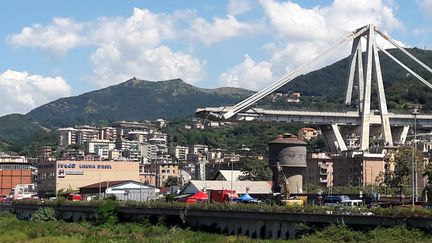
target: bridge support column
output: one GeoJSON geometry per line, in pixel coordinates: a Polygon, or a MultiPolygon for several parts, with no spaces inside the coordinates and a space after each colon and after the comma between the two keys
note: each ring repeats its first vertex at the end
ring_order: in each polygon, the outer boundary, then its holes
{"type": "Polygon", "coordinates": [[[332,124],[332,130],[335,136],[337,142],[339,146],[339,150],[342,151],[346,151],[347,149],[347,147],[339,129],[339,126],[336,124],[332,124]]]}
{"type": "Polygon", "coordinates": [[[381,125],[384,138],[385,145],[393,146],[393,141],[388,114],[388,113],[385,94],[382,76],[379,58],[378,51],[378,50],[375,43],[373,45],[375,74],[377,83],[378,93],[379,105],[381,117],[381,125]]]}
{"type": "Polygon", "coordinates": [[[369,25],[367,37],[366,63],[366,70],[364,82],[365,82],[364,88],[363,109],[361,116],[361,131],[362,129],[361,136],[360,149],[364,151],[370,150],[369,149],[370,122],[371,118],[370,110],[371,98],[372,74],[372,57],[373,51],[374,33],[373,26],[369,25]]]}
{"type": "Polygon", "coordinates": [[[398,140],[397,143],[400,145],[406,144],[405,143],[410,127],[409,125],[405,125],[407,126],[400,127],[393,129],[393,133],[398,140]]]}

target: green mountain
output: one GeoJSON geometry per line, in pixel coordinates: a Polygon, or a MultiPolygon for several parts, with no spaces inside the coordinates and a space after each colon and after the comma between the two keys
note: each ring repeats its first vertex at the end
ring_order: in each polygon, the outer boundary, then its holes
{"type": "Polygon", "coordinates": [[[41,126],[31,118],[21,114],[11,114],[4,116],[0,117],[0,152],[6,152],[10,151],[19,152],[23,152],[22,149],[29,149],[24,147],[50,144],[54,144],[56,140],[55,132],[41,126]]]}
{"type": "Polygon", "coordinates": [[[112,121],[123,120],[153,120],[159,118],[173,119],[193,115],[196,108],[208,106],[221,106],[231,104],[235,104],[253,93],[244,89],[230,88],[206,89],[198,88],[186,83],[179,79],[155,82],[140,80],[134,78],[125,82],[99,90],[87,93],[74,97],[62,98],[37,108],[33,110],[26,115],[44,125],[50,127],[61,127],[70,126],[78,124],[108,124],[112,121]]]}

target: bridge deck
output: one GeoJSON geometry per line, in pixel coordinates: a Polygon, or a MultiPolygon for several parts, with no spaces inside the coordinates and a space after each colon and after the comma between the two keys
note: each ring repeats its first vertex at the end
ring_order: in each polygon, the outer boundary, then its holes
{"type": "MultiPolygon", "coordinates": [[[[254,108],[241,112],[237,113],[233,120],[254,121],[252,120],[261,121],[290,122],[297,122],[321,125],[333,124],[356,125],[361,125],[361,118],[359,112],[355,111],[337,112],[313,111],[301,111],[297,110],[293,111],[283,110],[271,110],[259,108],[254,108]]],[[[407,126],[414,124],[414,119],[417,119],[417,126],[422,127],[432,127],[432,115],[426,114],[418,114],[415,118],[413,114],[405,114],[389,113],[389,117],[391,126],[407,126]]],[[[197,109],[196,114],[202,117],[207,117],[214,119],[225,113],[231,107],[207,107],[197,109]]],[[[371,115],[371,125],[377,125],[381,124],[381,118],[379,112],[377,112],[371,115]]]]}

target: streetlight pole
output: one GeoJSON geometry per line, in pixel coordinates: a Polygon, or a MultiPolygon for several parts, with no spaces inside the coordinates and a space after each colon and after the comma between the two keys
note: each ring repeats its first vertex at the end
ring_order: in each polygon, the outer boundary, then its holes
{"type": "Polygon", "coordinates": [[[416,122],[416,117],[419,112],[419,107],[415,106],[414,106],[411,113],[414,117],[414,137],[413,142],[412,161],[412,205],[414,208],[415,203],[418,199],[417,190],[417,163],[416,159],[417,141],[416,125],[417,121],[416,122]]]}
{"type": "Polygon", "coordinates": [[[414,170],[415,176],[414,180],[415,186],[415,201],[419,200],[418,199],[418,168],[416,157],[415,155],[417,154],[417,137],[416,126],[417,120],[416,122],[416,117],[418,113],[418,109],[415,109],[413,113],[414,117],[414,170]]]}

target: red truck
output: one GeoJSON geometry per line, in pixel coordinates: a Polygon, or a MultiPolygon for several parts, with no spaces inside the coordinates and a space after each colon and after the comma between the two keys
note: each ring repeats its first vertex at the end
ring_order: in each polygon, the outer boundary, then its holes
{"type": "Polygon", "coordinates": [[[69,194],[67,198],[68,200],[73,201],[80,201],[82,200],[82,196],[79,194],[69,194]]]}
{"type": "Polygon", "coordinates": [[[235,191],[236,190],[229,190],[223,189],[221,190],[210,190],[209,197],[210,202],[215,203],[213,202],[226,203],[234,201],[232,200],[239,197],[238,196],[235,191]]]}

